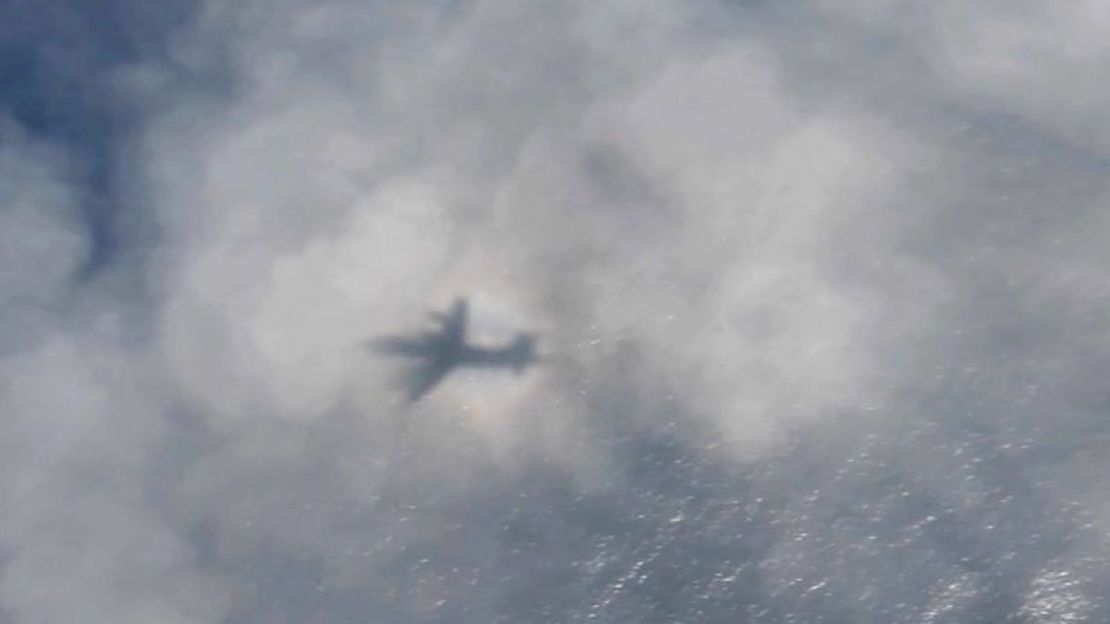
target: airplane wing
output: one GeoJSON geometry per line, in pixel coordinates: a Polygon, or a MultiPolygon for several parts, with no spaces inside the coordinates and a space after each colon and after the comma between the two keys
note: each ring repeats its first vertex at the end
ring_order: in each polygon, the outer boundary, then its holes
{"type": "Polygon", "coordinates": [[[417,367],[408,372],[404,380],[404,386],[410,402],[417,402],[443,380],[453,367],[444,361],[435,360],[425,365],[417,367]]]}
{"type": "Polygon", "coordinates": [[[443,330],[446,340],[450,344],[461,344],[465,342],[465,333],[468,316],[468,307],[465,299],[461,298],[455,301],[449,314],[443,318],[443,330]]]}

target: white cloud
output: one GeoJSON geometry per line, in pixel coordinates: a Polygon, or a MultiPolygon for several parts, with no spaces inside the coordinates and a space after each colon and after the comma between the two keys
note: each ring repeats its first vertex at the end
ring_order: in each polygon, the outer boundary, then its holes
{"type": "Polygon", "coordinates": [[[70,185],[60,149],[10,134],[0,150],[0,181],[6,181],[0,272],[3,352],[0,600],[19,621],[254,621],[321,618],[355,608],[335,597],[352,591],[387,617],[487,621],[541,604],[552,613],[690,616],[714,599],[719,617],[739,600],[769,621],[894,616],[939,622],[983,611],[990,596],[1004,594],[1022,614],[1095,613],[1086,583],[1062,584],[1062,570],[1101,574],[1052,539],[1082,532],[1044,511],[1074,495],[1092,510],[1102,505],[1090,464],[1070,460],[1019,472],[1013,459],[1040,443],[1062,450],[1099,421],[1105,304],[1101,165],[1085,159],[1099,150],[1103,92],[1092,78],[1103,55],[1098,9],[986,5],[959,16],[951,3],[903,11],[867,2],[831,2],[791,13],[761,5],[589,3],[531,6],[505,0],[411,5],[205,2],[194,23],[172,36],[166,62],[147,59],[118,83],[150,104],[124,157],[123,198],[153,211],[162,229],[153,254],[142,257],[151,300],[124,300],[110,280],[76,281],[90,244],[77,217],[83,189],[70,185]],[[367,352],[367,338],[423,329],[424,313],[460,295],[471,297],[475,339],[500,342],[521,329],[537,330],[550,362],[524,375],[454,375],[415,408],[395,404],[395,363],[367,352]],[[879,96],[856,81],[873,73],[921,101],[879,96]],[[984,109],[1021,118],[1003,130],[975,124],[984,109]],[[123,337],[118,320],[137,316],[152,326],[123,337]],[[1065,150],[1084,165],[1058,164],[1037,148],[1065,150]],[[876,36],[891,41],[889,59],[850,52],[875,49],[876,36]],[[1020,550],[1009,544],[1024,532],[1044,534],[1020,550]],[[650,589],[659,578],[680,580],[675,592],[650,589]],[[742,590],[746,565],[760,570],[742,590]]]}
{"type": "Polygon", "coordinates": [[[21,622],[58,622],[78,619],[91,622],[140,622],[152,620],[187,623],[217,621],[224,611],[224,594],[214,578],[192,569],[193,557],[186,543],[149,503],[152,468],[168,444],[164,402],[158,378],[144,374],[142,358],[88,338],[55,335],[35,349],[0,359],[4,393],[0,402],[3,476],[0,480],[0,540],[6,559],[0,582],[0,598],[5,609],[21,622]]]}
{"type": "Polygon", "coordinates": [[[1104,2],[1092,1],[1064,3],[1014,2],[986,2],[971,6],[958,2],[940,2],[917,6],[857,1],[824,3],[834,14],[855,17],[879,35],[898,34],[900,43],[915,50],[934,74],[936,88],[953,91],[960,102],[990,111],[1002,111],[1021,117],[1079,146],[1105,154],[1110,145],[1110,137],[1105,133],[1108,92],[1101,86],[1107,82],[1110,53],[1110,15],[1104,2]]]}
{"type": "Polygon", "coordinates": [[[0,211],[0,348],[9,348],[42,332],[42,314],[48,314],[62,302],[67,283],[85,262],[88,251],[88,244],[76,220],[75,195],[66,183],[64,154],[50,145],[27,138],[12,121],[0,116],[0,211]]]}

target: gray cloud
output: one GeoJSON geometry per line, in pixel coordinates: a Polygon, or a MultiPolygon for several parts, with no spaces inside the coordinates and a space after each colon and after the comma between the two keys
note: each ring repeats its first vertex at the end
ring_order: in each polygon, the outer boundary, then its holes
{"type": "Polygon", "coordinates": [[[158,227],[134,230],[92,278],[79,279],[96,238],[83,224],[85,185],[73,176],[66,141],[5,126],[0,156],[3,197],[0,393],[0,621],[340,622],[347,621],[1051,622],[1096,621],[1104,615],[1106,498],[1101,492],[1106,310],[1101,90],[1096,85],[1101,23],[1092,4],[1056,9],[986,5],[958,18],[948,3],[901,12],[863,1],[813,5],[572,3],[544,7],[501,1],[407,4],[293,1],[202,5],[156,46],[98,72],[134,120],[113,148],[115,201],[158,227]],[[523,377],[457,375],[412,409],[396,402],[392,365],[361,348],[367,337],[419,328],[424,310],[471,295],[477,339],[501,340],[521,328],[538,330],[552,363],[523,377]]]}

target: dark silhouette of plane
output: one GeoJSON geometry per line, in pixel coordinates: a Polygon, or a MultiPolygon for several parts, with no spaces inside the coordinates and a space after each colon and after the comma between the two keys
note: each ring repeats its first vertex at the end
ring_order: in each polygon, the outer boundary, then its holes
{"type": "Polygon", "coordinates": [[[535,335],[520,332],[511,343],[502,347],[491,348],[468,344],[466,340],[466,328],[468,313],[468,306],[465,298],[457,298],[448,313],[432,313],[432,317],[440,324],[440,331],[423,333],[412,337],[384,337],[372,340],[370,344],[376,351],[422,361],[405,376],[404,383],[409,401],[414,402],[426,395],[453,370],[458,367],[485,368],[509,368],[519,375],[530,365],[537,362],[539,358],[535,351],[535,335]]]}

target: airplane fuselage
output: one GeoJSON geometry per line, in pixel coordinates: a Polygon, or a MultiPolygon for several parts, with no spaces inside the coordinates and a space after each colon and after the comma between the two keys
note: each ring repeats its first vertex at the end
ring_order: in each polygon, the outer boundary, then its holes
{"type": "Polygon", "coordinates": [[[459,351],[457,358],[457,363],[462,366],[473,366],[477,367],[490,366],[499,366],[503,367],[512,355],[512,349],[510,346],[498,348],[489,348],[471,345],[463,345],[459,351]]]}
{"type": "Polygon", "coordinates": [[[522,354],[519,347],[512,344],[501,347],[486,347],[468,344],[453,345],[449,344],[443,346],[441,351],[436,359],[443,365],[453,368],[504,368],[509,367],[518,368],[523,364],[527,364],[522,360],[531,360],[531,355],[522,354]]]}
{"type": "Polygon", "coordinates": [[[487,347],[466,343],[466,326],[467,308],[465,300],[459,299],[448,314],[435,314],[434,318],[442,325],[441,331],[425,333],[411,338],[401,337],[383,337],[372,342],[375,348],[388,354],[421,360],[421,364],[415,369],[408,385],[410,400],[416,401],[427,392],[455,368],[465,367],[478,368],[504,368],[514,370],[518,375],[537,360],[534,348],[534,338],[531,334],[521,333],[510,343],[500,347],[487,347]]]}

